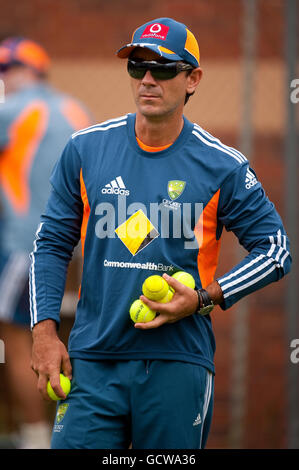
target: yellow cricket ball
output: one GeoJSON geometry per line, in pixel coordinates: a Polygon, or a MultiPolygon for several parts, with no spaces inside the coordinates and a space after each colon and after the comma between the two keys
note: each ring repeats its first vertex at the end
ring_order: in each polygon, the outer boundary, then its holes
{"type": "Polygon", "coordinates": [[[159,301],[165,297],[169,289],[169,285],[168,284],[162,276],[156,275],[152,275],[147,278],[144,282],[142,286],[142,291],[145,296],[146,297],[151,300],[158,301],[159,301]]]}
{"type": "Polygon", "coordinates": [[[134,323],[141,322],[148,322],[153,320],[156,316],[156,312],[152,310],[143,302],[139,299],[136,299],[132,304],[130,308],[130,316],[132,320],[134,323]]]}
{"type": "Polygon", "coordinates": [[[169,287],[169,289],[166,295],[160,300],[158,301],[161,303],[167,303],[171,301],[173,297],[174,293],[174,290],[173,289],[169,287]]]}
{"type": "Polygon", "coordinates": [[[182,283],[184,285],[193,289],[195,288],[195,281],[192,275],[186,272],[182,271],[179,271],[172,275],[173,279],[174,278],[178,281],[182,283]]]}
{"type": "MultiPolygon", "coordinates": [[[[71,383],[68,377],[64,376],[61,372],[60,375],[60,383],[61,387],[67,397],[68,393],[69,394],[71,387],[71,383]]],[[[47,386],[47,391],[50,398],[55,401],[61,400],[62,399],[58,397],[53,390],[52,385],[51,387],[50,381],[48,381],[47,386]]]]}

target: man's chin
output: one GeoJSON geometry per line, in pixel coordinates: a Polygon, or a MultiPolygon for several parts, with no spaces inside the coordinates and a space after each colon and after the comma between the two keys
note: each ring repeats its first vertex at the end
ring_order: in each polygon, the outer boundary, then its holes
{"type": "Polygon", "coordinates": [[[163,116],[163,110],[156,108],[158,107],[150,106],[139,106],[139,110],[142,115],[148,118],[158,118],[163,116]]]}

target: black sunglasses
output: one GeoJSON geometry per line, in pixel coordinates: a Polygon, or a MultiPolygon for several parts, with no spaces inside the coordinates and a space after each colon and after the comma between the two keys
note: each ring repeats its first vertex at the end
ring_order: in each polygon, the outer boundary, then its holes
{"type": "Polygon", "coordinates": [[[145,75],[148,70],[149,70],[153,78],[157,80],[168,80],[173,78],[181,72],[183,71],[192,70],[194,67],[186,63],[180,62],[170,62],[162,63],[155,61],[139,61],[128,59],[127,69],[129,74],[133,78],[138,79],[142,79],[145,75]]]}

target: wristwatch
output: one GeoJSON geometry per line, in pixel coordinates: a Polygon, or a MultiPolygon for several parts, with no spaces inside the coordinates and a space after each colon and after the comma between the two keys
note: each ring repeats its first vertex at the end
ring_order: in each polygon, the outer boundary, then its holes
{"type": "Polygon", "coordinates": [[[200,289],[196,290],[198,296],[199,304],[199,308],[197,312],[198,314],[202,315],[206,315],[210,313],[213,309],[214,305],[208,293],[205,289],[200,289]]]}

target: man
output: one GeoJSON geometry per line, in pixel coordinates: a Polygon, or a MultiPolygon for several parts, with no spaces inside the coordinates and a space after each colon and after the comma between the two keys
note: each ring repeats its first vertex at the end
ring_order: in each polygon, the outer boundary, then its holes
{"type": "Polygon", "coordinates": [[[33,332],[32,368],[39,374],[38,387],[45,399],[48,378],[55,392],[64,400],[58,406],[52,437],[52,448],[127,448],[131,442],[133,448],[204,448],[208,434],[212,415],[215,343],[210,314],[215,304],[227,309],[244,296],[280,278],[289,271],[291,262],[286,234],[279,216],[265,194],[246,158],[238,151],[226,146],[195,124],[188,121],[183,114],[184,104],[195,91],[202,77],[197,40],[186,26],[169,18],[160,18],[144,24],[134,32],[132,41],[117,52],[119,57],[128,59],[127,65],[137,109],[136,113],[113,119],[73,134],[51,177],[52,192],[36,235],[31,267],[31,304],[33,332]],[[81,236],[84,261],[80,297],[67,351],[58,338],[59,312],[68,262],[81,236]],[[214,280],[223,226],[234,232],[249,253],[242,262],[218,279],[214,280]],[[163,304],[151,301],[140,295],[143,282],[150,274],[162,274],[175,292],[171,302],[163,304]],[[139,297],[158,314],[151,322],[133,324],[129,316],[130,304],[139,297]],[[170,275],[181,270],[189,272],[196,279],[196,289],[184,286],[170,275]],[[72,378],[72,389],[67,398],[60,389],[59,371],[72,378]]]}
{"type": "Polygon", "coordinates": [[[49,178],[53,167],[69,137],[74,131],[91,124],[91,120],[85,109],[74,99],[51,88],[48,83],[50,60],[47,53],[39,44],[26,38],[12,37],[0,43],[0,78],[4,81],[5,95],[5,102],[0,104],[0,167],[1,217],[0,284],[1,305],[0,310],[0,338],[5,342],[6,362],[5,369],[7,381],[11,388],[14,401],[17,405],[15,416],[19,422],[20,440],[16,445],[22,448],[31,448],[50,447],[50,430],[45,405],[37,390],[35,375],[30,367],[31,353],[30,313],[29,304],[29,276],[30,254],[36,227],[49,195],[50,189],[49,178]]]}

